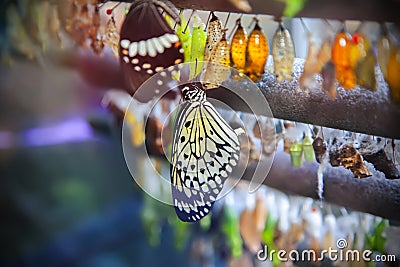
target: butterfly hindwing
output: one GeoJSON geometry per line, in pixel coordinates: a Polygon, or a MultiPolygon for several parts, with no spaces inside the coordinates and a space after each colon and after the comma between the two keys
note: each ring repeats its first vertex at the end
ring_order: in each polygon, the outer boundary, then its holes
{"type": "Polygon", "coordinates": [[[209,101],[202,101],[186,102],[177,119],[174,136],[171,172],[172,193],[176,212],[179,218],[184,221],[191,222],[197,221],[208,214],[214,202],[217,198],[223,187],[224,182],[237,164],[240,147],[237,135],[219,114],[209,101]]]}
{"type": "Polygon", "coordinates": [[[179,38],[169,26],[165,20],[161,15],[158,8],[168,7],[164,5],[159,5],[160,1],[152,0],[141,0],[133,3],[126,17],[121,29],[119,47],[120,59],[125,78],[131,90],[135,91],[145,81],[154,74],[170,66],[183,62],[183,50],[179,38]]]}

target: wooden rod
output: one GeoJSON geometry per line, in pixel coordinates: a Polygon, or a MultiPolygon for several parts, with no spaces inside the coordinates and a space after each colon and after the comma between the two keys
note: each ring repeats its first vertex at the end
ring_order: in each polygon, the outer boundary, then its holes
{"type": "MultiPolygon", "coordinates": [[[[328,166],[324,173],[324,201],[342,206],[358,211],[368,213],[385,218],[400,221],[400,179],[394,180],[385,179],[376,175],[362,179],[354,178],[352,172],[342,167],[332,167],[328,166]]],[[[317,192],[317,175],[318,163],[314,162],[313,163],[305,162],[302,167],[296,167],[292,166],[289,155],[283,152],[277,152],[273,161],[272,166],[263,183],[266,185],[284,192],[295,194],[318,199],[317,192]]],[[[256,163],[253,163],[248,166],[246,171],[243,176],[243,179],[247,180],[251,179],[251,175],[254,171],[256,163]]],[[[260,164],[268,164],[261,160],[260,164]]]]}

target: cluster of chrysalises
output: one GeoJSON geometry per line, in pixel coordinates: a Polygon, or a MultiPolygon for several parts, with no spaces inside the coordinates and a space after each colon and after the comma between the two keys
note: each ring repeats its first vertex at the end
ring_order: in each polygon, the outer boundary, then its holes
{"type": "MultiPolygon", "coordinates": [[[[259,20],[254,17],[255,25],[248,38],[244,29],[241,24],[240,19],[237,20],[237,28],[233,36],[231,50],[232,66],[236,68],[241,73],[243,73],[249,76],[251,80],[256,81],[260,80],[264,72],[269,53],[269,47],[268,40],[264,34],[259,24],[259,20]]],[[[292,80],[292,70],[295,54],[293,41],[290,32],[286,29],[281,21],[280,21],[277,29],[273,37],[272,50],[272,54],[274,62],[274,72],[279,83],[285,80],[289,81],[292,80]]]]}
{"type": "MultiPolygon", "coordinates": [[[[323,79],[322,88],[329,93],[330,98],[335,98],[337,93],[337,88],[336,83],[346,90],[354,90],[357,84],[362,88],[372,91],[377,91],[376,66],[378,62],[384,78],[387,82],[389,86],[392,100],[396,104],[400,104],[400,85],[398,73],[400,69],[399,56],[399,46],[395,45],[385,25],[382,26],[382,34],[377,45],[377,54],[375,54],[374,48],[368,36],[362,30],[362,25],[351,35],[343,26],[331,42],[330,38],[325,39],[319,49],[317,44],[310,38],[309,39],[308,53],[306,59],[303,72],[299,80],[300,88],[306,91],[314,86],[314,75],[320,73],[323,79]]],[[[309,38],[312,34],[307,30],[309,38]]]]}

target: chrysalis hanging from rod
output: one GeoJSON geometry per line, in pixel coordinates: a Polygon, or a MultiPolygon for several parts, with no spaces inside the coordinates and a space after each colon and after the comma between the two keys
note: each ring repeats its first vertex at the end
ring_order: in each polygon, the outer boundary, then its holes
{"type": "Polygon", "coordinates": [[[207,63],[206,69],[202,78],[202,82],[204,82],[204,88],[209,89],[216,88],[221,85],[221,83],[228,79],[231,71],[230,66],[230,44],[226,39],[226,35],[224,31],[222,38],[216,45],[211,54],[209,59],[210,63],[207,63]]]}
{"type": "MultiPolygon", "coordinates": [[[[299,85],[302,90],[306,91],[315,85],[315,74],[323,72],[323,68],[331,59],[331,45],[330,38],[326,38],[323,42],[320,48],[317,43],[313,38],[312,34],[306,25],[302,18],[301,21],[308,37],[309,43],[308,52],[304,66],[304,70],[302,74],[299,79],[299,85]]],[[[334,98],[336,95],[336,90],[334,72],[333,68],[333,82],[327,81],[330,84],[322,87],[327,91],[328,91],[331,98],[334,98]],[[333,84],[333,87],[330,85],[333,84]]],[[[327,78],[330,76],[325,74],[325,76],[329,76],[327,78]]]]}
{"type": "Polygon", "coordinates": [[[393,102],[400,107],[400,74],[399,76],[400,70],[400,45],[396,46],[391,53],[388,63],[387,68],[387,80],[390,90],[390,95],[393,102]]]}
{"type": "Polygon", "coordinates": [[[374,51],[372,50],[372,46],[370,41],[367,36],[361,33],[359,28],[355,33],[352,34],[352,38],[350,48],[350,64],[356,76],[357,84],[362,87],[372,91],[376,91],[376,84],[375,71],[376,59],[374,51]]]}
{"type": "Polygon", "coordinates": [[[306,161],[310,162],[314,162],[315,158],[315,152],[313,146],[312,147],[313,140],[309,133],[306,133],[304,138],[303,139],[302,144],[304,153],[304,157],[306,161]]]}
{"type": "Polygon", "coordinates": [[[253,82],[260,80],[264,72],[265,66],[268,56],[269,52],[269,48],[268,41],[263,32],[260,26],[257,18],[254,18],[256,24],[253,30],[249,36],[246,51],[246,60],[247,62],[246,73],[250,78],[253,82]]]}
{"type": "Polygon", "coordinates": [[[177,25],[177,31],[176,29],[177,34],[180,39],[182,44],[182,48],[184,49],[184,62],[186,62],[190,61],[190,57],[192,48],[192,39],[193,41],[192,33],[189,27],[189,23],[191,19],[194,14],[194,10],[192,14],[187,22],[182,13],[180,15],[181,21],[182,22],[177,25]]]}
{"type": "Polygon", "coordinates": [[[230,52],[232,67],[236,68],[239,72],[243,74],[245,72],[246,62],[246,58],[247,38],[247,34],[245,30],[242,26],[241,24],[241,20],[240,17],[237,21],[236,20],[237,28],[232,38],[231,45],[231,50],[230,52]]]}
{"type": "Polygon", "coordinates": [[[283,24],[281,20],[277,29],[275,33],[273,38],[272,53],[274,61],[274,72],[277,78],[278,83],[284,80],[291,81],[293,76],[292,70],[294,61],[294,57],[295,53],[293,41],[291,35],[287,29],[286,29],[283,24]]]}
{"type": "Polygon", "coordinates": [[[111,17],[107,22],[106,27],[104,40],[104,44],[108,46],[111,50],[113,55],[117,58],[119,58],[119,41],[120,37],[117,28],[114,16],[114,13],[113,15],[115,9],[118,4],[112,8],[107,10],[107,14],[110,13],[111,17]],[[111,11],[111,12],[108,11],[112,10],[111,11]]]}
{"type": "Polygon", "coordinates": [[[193,14],[193,30],[191,43],[192,43],[190,55],[190,62],[192,62],[190,66],[190,79],[193,79],[195,77],[201,72],[203,64],[202,61],[204,61],[204,54],[206,42],[207,34],[205,31],[205,25],[197,14],[193,14]]]}
{"type": "Polygon", "coordinates": [[[393,41],[388,32],[387,28],[385,24],[381,24],[381,29],[382,33],[377,45],[378,53],[377,59],[382,73],[385,79],[386,81],[387,79],[387,67],[391,52],[393,48],[393,41]]]}
{"type": "Polygon", "coordinates": [[[356,82],[356,77],[351,65],[350,55],[351,37],[343,28],[336,36],[333,46],[332,51],[332,60],[335,66],[336,74],[335,76],[339,83],[344,89],[349,90],[354,89],[356,82]]]}
{"type": "Polygon", "coordinates": [[[208,24],[207,31],[207,38],[204,52],[204,56],[205,60],[209,60],[209,59],[214,48],[221,39],[224,33],[223,28],[222,22],[220,20],[214,13],[215,12],[211,12],[211,18],[208,24]]]}

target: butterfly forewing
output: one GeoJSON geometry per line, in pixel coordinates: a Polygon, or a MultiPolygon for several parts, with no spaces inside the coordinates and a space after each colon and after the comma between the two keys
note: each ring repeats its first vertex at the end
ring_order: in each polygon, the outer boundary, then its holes
{"type": "Polygon", "coordinates": [[[176,122],[173,144],[171,174],[172,192],[175,209],[179,218],[184,221],[191,222],[197,221],[209,213],[214,202],[217,198],[222,189],[226,179],[236,165],[239,158],[240,145],[237,135],[219,114],[209,101],[203,100],[201,101],[185,102],[176,122]]]}
{"type": "Polygon", "coordinates": [[[140,87],[141,84],[155,73],[161,71],[169,66],[181,63],[183,60],[183,50],[178,37],[170,27],[161,15],[157,6],[158,1],[152,0],[141,0],[133,3],[128,13],[121,29],[119,47],[120,59],[125,78],[129,87],[133,92],[140,87]]]}

